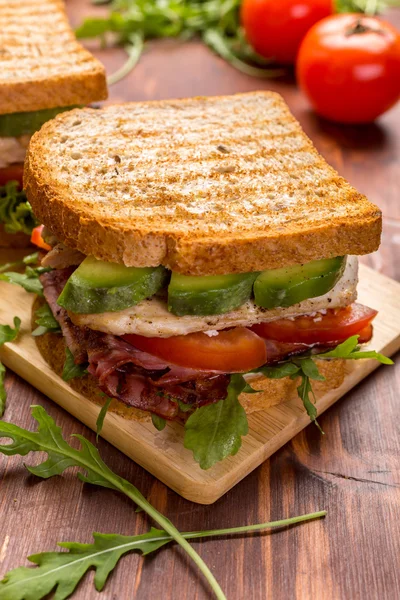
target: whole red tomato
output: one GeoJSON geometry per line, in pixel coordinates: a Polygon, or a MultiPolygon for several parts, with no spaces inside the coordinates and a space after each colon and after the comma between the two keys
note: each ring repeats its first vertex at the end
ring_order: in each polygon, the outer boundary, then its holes
{"type": "Polygon", "coordinates": [[[294,63],[301,42],[306,33],[315,23],[334,12],[333,0],[243,0],[241,12],[241,20],[248,40],[258,54],[266,58],[272,58],[282,64],[290,64],[294,63]]]}
{"type": "Polygon", "coordinates": [[[318,114],[331,120],[346,123],[362,123],[371,122],[395,104],[400,96],[400,35],[390,24],[375,17],[368,17],[361,14],[339,14],[324,19],[312,27],[303,40],[298,54],[297,67],[298,82],[318,114]]]}

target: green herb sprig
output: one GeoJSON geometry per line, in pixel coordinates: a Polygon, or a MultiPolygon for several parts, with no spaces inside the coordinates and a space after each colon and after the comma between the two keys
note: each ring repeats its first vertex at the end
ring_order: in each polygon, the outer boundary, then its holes
{"type": "MultiPolygon", "coordinates": [[[[248,432],[248,423],[246,414],[239,401],[239,396],[242,392],[247,393],[257,393],[245,379],[243,374],[235,374],[231,376],[227,398],[213,404],[207,405],[198,409],[190,416],[185,425],[184,446],[193,451],[193,456],[203,470],[211,467],[217,462],[237,453],[241,445],[241,438],[248,432]]],[[[323,433],[317,421],[317,412],[312,385],[311,381],[321,381],[325,379],[319,370],[315,360],[346,359],[344,360],[374,359],[383,364],[391,365],[394,361],[375,351],[361,351],[358,344],[358,336],[352,336],[332,350],[319,354],[307,355],[292,358],[274,366],[263,366],[250,373],[261,373],[266,377],[273,379],[279,379],[289,377],[294,380],[300,378],[300,382],[297,391],[310,418],[323,433]]]]}
{"type": "Polygon", "coordinates": [[[186,539],[236,534],[292,524],[325,516],[326,511],[319,512],[274,522],[240,527],[199,532],[180,533],[171,522],[148,502],[136,487],[113,472],[102,460],[96,447],[81,435],[74,435],[80,441],[80,450],[70,446],[63,437],[61,429],[41,406],[33,406],[32,415],[38,424],[38,431],[32,432],[11,423],[0,422],[0,437],[12,439],[12,443],[0,445],[0,452],[8,456],[13,455],[25,456],[31,452],[47,452],[47,459],[34,467],[26,466],[29,472],[44,479],[61,474],[69,467],[78,467],[82,470],[77,475],[81,481],[122,492],[161,526],[163,530],[152,528],[148,533],[136,536],[126,536],[94,533],[94,544],[82,544],[73,542],[59,543],[69,552],[47,552],[30,556],[29,560],[37,565],[35,569],[20,567],[9,572],[0,583],[0,597],[4,600],[39,600],[56,589],[56,599],[63,600],[72,593],[89,568],[96,568],[95,587],[100,591],[120,558],[129,551],[140,550],[144,556],[172,541],[177,542],[191,557],[205,576],[217,598],[226,600],[221,588],[206,565],[186,539]]]}
{"type": "Polygon", "coordinates": [[[65,350],[65,360],[62,375],[62,379],[67,382],[73,379],[82,377],[87,374],[87,365],[75,364],[74,356],[68,347],[66,345],[65,350]]]}
{"type": "Polygon", "coordinates": [[[28,292],[43,296],[43,287],[39,279],[40,275],[51,270],[49,267],[31,266],[34,262],[38,260],[38,253],[35,253],[24,258],[21,262],[15,263],[9,263],[0,267],[0,280],[20,286],[28,292]],[[5,269],[14,268],[25,265],[26,265],[24,273],[9,271],[5,269]]]}
{"type": "Polygon", "coordinates": [[[255,53],[246,41],[240,26],[239,12],[241,0],[114,0],[110,3],[110,14],[105,18],[87,18],[75,32],[79,38],[90,38],[99,37],[104,45],[108,37],[111,33],[113,42],[124,47],[128,55],[127,61],[120,70],[109,78],[109,84],[114,83],[126,75],[135,66],[141,55],[146,41],[158,38],[179,38],[184,41],[199,35],[206,45],[239,70],[249,75],[261,77],[274,77],[282,75],[282,69],[265,68],[271,61],[266,60],[255,53]]]}
{"type": "Polygon", "coordinates": [[[20,232],[30,235],[37,222],[33,214],[32,208],[26,198],[25,192],[19,189],[19,183],[15,181],[9,181],[4,186],[0,186],[0,223],[2,223],[6,232],[14,234],[20,232]]]}
{"type": "MultiPolygon", "coordinates": [[[[31,432],[13,424],[0,422],[0,437],[12,438],[12,444],[0,445],[0,452],[6,455],[19,455],[24,456],[30,452],[47,452],[47,460],[34,467],[27,466],[28,470],[33,474],[46,479],[54,475],[60,475],[68,468],[74,466],[82,468],[86,474],[79,472],[78,476],[82,481],[119,491],[127,496],[153,519],[174,540],[183,548],[196,564],[208,581],[216,597],[221,600],[226,600],[224,595],[219,585],[209,569],[201,558],[169,520],[155,509],[131,483],[115,474],[102,460],[96,447],[85,438],[77,433],[75,437],[80,441],[81,449],[75,449],[66,442],[62,435],[61,429],[41,406],[33,406],[32,415],[38,423],[38,432],[31,432]]],[[[37,598],[41,598],[53,589],[57,582],[56,578],[51,588],[45,588],[37,598]]],[[[14,588],[11,598],[16,600],[25,598],[24,591],[18,597],[14,588]]],[[[7,580],[0,585],[0,597],[4,598],[3,590],[7,584],[7,580]]],[[[60,595],[59,599],[67,596],[60,595]]]]}
{"type": "Polygon", "coordinates": [[[47,333],[60,333],[61,329],[59,323],[55,318],[48,304],[46,303],[35,311],[35,323],[39,326],[32,331],[32,336],[36,337],[41,336],[47,333]]]}
{"type": "MultiPolygon", "coordinates": [[[[174,540],[166,531],[151,527],[147,533],[134,536],[127,536],[115,534],[93,533],[94,543],[88,544],[73,542],[62,542],[58,544],[61,548],[66,548],[69,552],[45,552],[29,556],[28,560],[36,564],[38,568],[20,567],[7,573],[0,584],[0,589],[2,600],[24,600],[27,596],[31,600],[39,600],[57,586],[57,599],[63,600],[73,593],[79,583],[89,568],[96,568],[94,582],[97,592],[103,589],[109,575],[116,566],[119,560],[128,552],[139,551],[144,557],[174,540]]],[[[326,510],[277,521],[232,528],[180,533],[184,539],[195,539],[219,536],[228,536],[287,526],[314,519],[326,517],[326,510]]]]}

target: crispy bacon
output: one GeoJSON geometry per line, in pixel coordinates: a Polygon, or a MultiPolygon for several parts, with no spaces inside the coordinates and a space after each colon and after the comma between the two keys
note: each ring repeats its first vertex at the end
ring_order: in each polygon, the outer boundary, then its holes
{"type": "Polygon", "coordinates": [[[108,395],[119,399],[129,405],[145,410],[149,410],[169,419],[177,417],[180,412],[178,399],[194,407],[205,403],[209,403],[226,396],[226,391],[228,380],[226,376],[173,365],[148,353],[139,350],[123,340],[119,337],[92,331],[89,338],[87,354],[89,365],[88,369],[90,374],[96,378],[102,391],[108,395]]]}

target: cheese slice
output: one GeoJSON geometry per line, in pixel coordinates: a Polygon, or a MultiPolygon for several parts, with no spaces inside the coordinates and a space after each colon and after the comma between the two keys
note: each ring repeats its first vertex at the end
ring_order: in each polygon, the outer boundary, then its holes
{"type": "Polygon", "coordinates": [[[73,323],[103,332],[118,335],[132,333],[148,337],[168,337],[187,334],[202,331],[214,336],[218,330],[236,326],[247,326],[262,322],[267,322],[282,318],[293,318],[300,315],[318,313],[330,308],[345,307],[355,301],[357,294],[356,290],[358,279],[358,261],[356,256],[348,257],[346,267],[342,277],[331,291],[320,297],[309,299],[287,308],[278,308],[270,310],[256,306],[253,301],[249,301],[238,309],[222,315],[210,316],[185,316],[179,317],[170,313],[164,300],[154,296],[134,306],[121,311],[96,314],[80,314],[68,313],[73,323]]]}

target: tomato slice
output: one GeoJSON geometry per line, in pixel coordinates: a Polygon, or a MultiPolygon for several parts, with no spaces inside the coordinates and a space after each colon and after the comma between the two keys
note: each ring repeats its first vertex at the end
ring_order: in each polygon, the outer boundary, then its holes
{"type": "Polygon", "coordinates": [[[250,330],[243,327],[238,327],[222,331],[211,337],[201,332],[166,338],[152,338],[131,334],[123,336],[126,341],[141,350],[148,352],[173,364],[186,367],[204,370],[218,371],[226,373],[237,372],[245,372],[261,366],[267,362],[267,352],[264,340],[250,330]]]}
{"type": "Polygon", "coordinates": [[[301,316],[294,319],[281,319],[267,323],[255,324],[251,329],[260,336],[269,339],[286,342],[310,344],[343,341],[354,335],[363,334],[360,338],[369,338],[364,341],[369,341],[372,330],[367,329],[378,312],[374,309],[358,304],[354,304],[343,309],[328,310],[326,314],[319,314],[315,316],[301,316]]]}
{"type": "Polygon", "coordinates": [[[42,233],[44,226],[45,225],[39,225],[33,229],[31,236],[31,243],[39,247],[40,248],[47,250],[51,250],[51,246],[49,245],[43,240],[42,233]]]}
{"type": "Polygon", "coordinates": [[[19,164],[14,164],[4,168],[0,168],[0,186],[4,185],[9,181],[13,180],[18,182],[22,189],[23,177],[23,171],[24,167],[22,163],[17,163],[19,164]]]}

